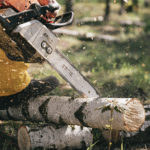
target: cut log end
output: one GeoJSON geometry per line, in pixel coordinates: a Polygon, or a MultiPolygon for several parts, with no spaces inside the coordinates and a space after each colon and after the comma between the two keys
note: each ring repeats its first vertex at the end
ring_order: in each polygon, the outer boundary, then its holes
{"type": "Polygon", "coordinates": [[[141,127],[145,120],[145,111],[143,106],[139,100],[134,98],[132,99],[129,101],[128,101],[126,105],[127,105],[127,109],[125,111],[124,116],[123,114],[124,120],[124,128],[128,131],[133,132],[131,131],[136,131],[141,127]]]}
{"type": "Polygon", "coordinates": [[[27,128],[24,126],[20,127],[20,129],[18,131],[18,146],[20,150],[30,150],[31,146],[30,136],[29,136],[27,128]]]}

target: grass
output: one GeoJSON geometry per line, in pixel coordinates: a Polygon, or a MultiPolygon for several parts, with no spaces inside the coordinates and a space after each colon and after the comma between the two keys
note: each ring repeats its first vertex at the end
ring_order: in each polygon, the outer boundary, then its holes
{"type": "MultiPolygon", "coordinates": [[[[142,100],[148,100],[150,97],[149,91],[150,83],[150,79],[149,72],[150,74],[149,59],[149,53],[150,45],[146,42],[150,37],[144,35],[135,39],[134,39],[120,43],[116,43],[94,42],[89,42],[79,41],[72,38],[75,42],[72,43],[64,52],[70,59],[77,68],[92,82],[104,97],[136,97],[142,100]]],[[[35,67],[36,69],[31,73],[34,78],[41,78],[48,75],[52,74],[57,76],[62,83],[62,84],[66,84],[57,73],[53,70],[46,64],[41,67],[35,67]]],[[[67,43],[68,39],[67,37],[62,37],[61,40],[63,43],[67,43]]],[[[70,90],[65,92],[66,95],[71,95],[70,90]]],[[[57,93],[59,93],[59,89],[57,89],[57,93]]]]}
{"type": "MultiPolygon", "coordinates": [[[[71,61],[88,79],[98,90],[101,93],[102,97],[134,97],[138,98],[145,103],[150,101],[150,67],[149,63],[150,51],[150,46],[149,42],[150,36],[149,32],[150,30],[150,12],[149,8],[140,7],[139,12],[127,14],[128,13],[123,14],[122,16],[118,15],[119,8],[119,4],[112,4],[110,22],[98,25],[88,26],[87,25],[81,26],[75,26],[75,25],[68,27],[68,28],[82,32],[91,32],[97,34],[107,34],[112,35],[121,39],[121,43],[109,43],[100,41],[98,42],[94,41],[90,42],[88,41],[82,41],[78,39],[72,37],[64,36],[60,37],[60,42],[59,47],[71,61]],[[132,26],[133,27],[121,27],[118,23],[122,20],[136,20],[144,21],[146,24],[145,28],[132,26]]],[[[52,92],[53,95],[79,96],[53,69],[46,63],[40,65],[38,64],[31,64],[29,72],[32,78],[39,79],[47,76],[52,75],[56,76],[60,81],[60,85],[57,89],[52,92]]],[[[99,16],[104,14],[104,3],[97,3],[96,0],[89,3],[83,0],[75,4],[75,14],[76,18],[82,18],[88,16],[99,16]]],[[[15,150],[15,148],[8,148],[7,146],[13,144],[6,139],[2,142],[4,142],[2,150],[8,149],[11,150],[15,150]]]]}
{"type": "Polygon", "coordinates": [[[99,90],[102,94],[102,96],[109,97],[136,97],[140,98],[145,99],[149,98],[149,87],[150,82],[149,73],[149,51],[150,45],[142,42],[143,40],[147,41],[149,37],[142,37],[132,40],[118,44],[111,43],[111,44],[106,43],[102,42],[84,42],[80,45],[76,45],[72,50],[75,50],[70,53],[66,52],[66,53],[79,70],[88,74],[87,77],[99,90]],[[140,89],[144,92],[141,96],[137,95],[140,94],[134,91],[140,89]],[[109,85],[112,89],[108,88],[109,85]],[[121,88],[124,91],[120,91],[121,88]],[[145,98],[142,96],[146,96],[145,98]]]}

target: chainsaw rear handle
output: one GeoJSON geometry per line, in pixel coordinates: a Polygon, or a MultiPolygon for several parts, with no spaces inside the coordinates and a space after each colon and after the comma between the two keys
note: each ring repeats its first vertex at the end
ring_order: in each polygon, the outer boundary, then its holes
{"type": "Polygon", "coordinates": [[[54,23],[47,23],[43,18],[42,20],[41,15],[45,15],[47,12],[48,11],[53,12],[58,8],[55,8],[47,6],[41,6],[37,4],[32,4],[30,8],[30,9],[27,10],[22,12],[19,12],[15,14],[8,16],[6,16],[0,15],[0,23],[5,27],[8,32],[12,30],[18,26],[19,25],[32,20],[35,19],[40,21],[50,29],[53,30],[61,27],[66,26],[72,23],[74,15],[73,12],[66,13],[62,15],[55,18],[54,23]]]}

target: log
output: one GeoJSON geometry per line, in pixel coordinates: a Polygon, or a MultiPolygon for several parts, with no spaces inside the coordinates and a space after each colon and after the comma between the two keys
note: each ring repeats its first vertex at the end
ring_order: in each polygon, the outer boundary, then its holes
{"type": "MultiPolygon", "coordinates": [[[[49,148],[63,149],[67,148],[68,149],[77,149],[79,148],[83,150],[84,149],[91,145],[93,141],[93,135],[92,130],[91,128],[76,126],[63,126],[59,128],[58,128],[54,126],[50,126],[46,124],[33,124],[29,122],[26,122],[26,124],[22,125],[22,122],[10,121],[6,122],[4,121],[0,126],[0,141],[3,141],[8,140],[16,146],[18,142],[18,145],[20,150],[28,150],[41,147],[43,149],[51,149],[49,148]]],[[[0,149],[2,144],[3,143],[0,143],[0,149]]]]}
{"type": "MultiPolygon", "coordinates": [[[[150,116],[148,113],[150,112],[150,105],[145,105],[146,115],[146,120],[140,129],[136,132],[120,132],[119,137],[117,133],[113,131],[112,134],[113,137],[112,137],[111,141],[113,142],[112,147],[113,149],[120,147],[121,137],[122,135],[123,139],[123,144],[125,145],[124,149],[135,149],[132,147],[136,147],[136,148],[140,146],[142,148],[146,146],[148,148],[150,148],[149,142],[150,140],[150,120],[149,116],[150,116]],[[119,139],[119,140],[117,139],[118,137],[119,139]],[[143,129],[144,127],[144,131],[143,129]],[[138,146],[137,144],[138,142],[138,146]]],[[[101,135],[101,131],[100,130],[96,130],[96,132],[94,135],[94,130],[96,129],[92,129],[92,134],[91,132],[91,129],[83,127],[85,128],[82,129],[83,128],[79,128],[80,131],[81,129],[80,135],[81,137],[85,136],[85,138],[90,138],[91,136],[96,137],[95,141],[99,141],[99,143],[94,146],[94,150],[104,149],[108,149],[106,148],[108,144],[107,143],[103,138],[101,135]],[[85,132],[88,134],[84,134],[83,130],[85,129],[90,132],[85,132]],[[99,134],[98,138],[96,135],[99,134]]],[[[88,146],[88,144],[83,144],[82,150],[88,146]]],[[[32,127],[33,132],[37,132],[40,131],[36,129],[32,127]]],[[[41,148],[42,147],[46,149],[46,146],[43,144],[41,144],[41,148]]],[[[68,128],[73,128],[77,127],[78,128],[78,126],[71,126],[68,128]]],[[[70,133],[71,137],[74,136],[74,133],[70,133]]],[[[66,147],[69,149],[73,149],[73,147],[69,146],[71,147],[66,147]]],[[[42,137],[43,139],[44,134],[41,134],[41,131],[40,134],[42,137]]],[[[59,133],[60,138],[62,136],[64,135],[59,133]]],[[[77,149],[77,145],[76,143],[74,148],[77,149]]],[[[72,141],[77,138],[75,137],[72,141]]],[[[62,128],[67,128],[66,126],[62,128]]],[[[28,129],[29,129],[29,127],[25,127],[28,129]]],[[[44,128],[40,128],[42,129],[46,128],[45,126],[44,128]]],[[[91,144],[92,142],[92,137],[91,139],[91,144]]],[[[25,144],[21,144],[22,146],[25,144]]],[[[29,134],[28,132],[27,136],[29,134]]],[[[59,144],[59,143],[60,142],[56,143],[59,144]]],[[[56,131],[57,133],[57,128],[56,131]]],[[[62,138],[63,139],[66,137],[62,138]]],[[[64,145],[65,146],[66,142],[64,145]]],[[[79,142],[78,144],[80,145],[79,142]]],[[[28,131],[27,129],[26,131],[28,131]]],[[[70,129],[69,131],[71,131],[70,129]]],[[[85,143],[84,141],[83,143],[85,143]]],[[[56,146],[58,146],[57,144],[56,146]]],[[[21,150],[21,148],[19,149],[21,150]]],[[[75,130],[74,131],[75,133],[75,130]]],[[[45,135],[46,137],[46,134],[45,135]]]]}
{"type": "Polygon", "coordinates": [[[121,132],[120,135],[124,138],[123,142],[124,141],[125,144],[126,142],[126,149],[130,149],[127,147],[131,147],[129,146],[131,145],[137,148],[138,147],[143,148],[145,147],[146,149],[150,149],[150,105],[144,105],[145,110],[146,114],[146,118],[144,123],[138,131],[134,132],[121,132]]]}
{"type": "MultiPolygon", "coordinates": [[[[148,105],[144,105],[145,111],[146,116],[144,124],[142,125],[138,131],[134,132],[116,131],[118,132],[114,131],[113,130],[112,137],[112,142],[115,142],[111,145],[113,145],[113,148],[120,147],[120,143],[122,138],[123,138],[124,149],[142,149],[142,148],[146,149],[150,149],[150,104],[146,104],[148,105]]],[[[103,133],[103,135],[108,142],[109,139],[109,133],[108,133],[109,131],[106,132],[102,131],[103,133]]]]}
{"type": "Polygon", "coordinates": [[[99,41],[114,42],[120,42],[120,39],[117,38],[113,36],[109,35],[104,35],[100,34],[102,35],[97,35],[93,33],[84,33],[73,30],[66,29],[64,28],[60,28],[62,29],[58,29],[54,30],[54,33],[61,35],[64,35],[76,37],[80,39],[80,40],[84,40],[93,41],[93,40],[95,41],[99,41]]]}
{"type": "Polygon", "coordinates": [[[79,19],[75,20],[75,24],[80,25],[90,25],[101,24],[104,20],[103,16],[98,16],[96,17],[86,17],[82,19],[79,19]]]}
{"type": "MultiPolygon", "coordinates": [[[[76,20],[75,23],[75,24],[80,25],[94,25],[98,24],[98,25],[104,22],[104,18],[101,16],[97,16],[99,17],[87,17],[80,19],[76,20]]],[[[122,26],[134,26],[141,27],[145,26],[145,23],[141,21],[126,20],[123,20],[118,23],[122,26]]]]}
{"type": "Polygon", "coordinates": [[[147,130],[149,130],[150,132],[150,104],[146,104],[148,105],[144,105],[145,113],[145,121],[139,130],[135,132],[124,132],[124,136],[123,134],[124,137],[129,137],[127,138],[132,137],[138,135],[140,132],[140,135],[143,131],[143,133],[147,130]]]}
{"type": "Polygon", "coordinates": [[[33,129],[28,126],[21,126],[18,131],[18,135],[17,140],[18,138],[18,145],[20,150],[28,150],[38,148],[51,149],[55,149],[59,150],[64,149],[80,149],[84,150],[85,149],[90,145],[92,144],[93,140],[93,136],[91,132],[91,129],[89,128],[84,127],[82,128],[79,126],[65,126],[57,129],[57,128],[51,126],[47,126],[40,128],[36,128],[38,129],[33,128],[33,129]]]}
{"type": "Polygon", "coordinates": [[[145,25],[145,23],[140,21],[124,20],[122,21],[120,21],[120,25],[123,26],[127,27],[130,26],[144,27],[145,25]]]}
{"type": "MultiPolygon", "coordinates": [[[[131,146],[129,145],[136,146],[137,148],[137,143],[143,147],[148,146],[150,139],[150,105],[144,105],[145,110],[146,114],[146,119],[144,123],[141,127],[137,132],[120,132],[120,131],[116,132],[112,131],[112,137],[111,141],[114,142],[113,145],[114,149],[115,148],[119,146],[120,148],[120,143],[117,143],[117,146],[115,143],[121,140],[121,134],[123,137],[124,145],[126,145],[125,149],[129,149],[129,146],[131,149],[131,146]],[[117,133],[119,132],[119,134],[117,133]]],[[[17,138],[15,133],[14,135],[14,131],[12,132],[13,129],[11,128],[16,127],[16,124],[12,126],[12,122],[5,122],[0,125],[0,131],[1,135],[5,135],[4,139],[5,138],[9,139],[8,138],[12,139],[12,141],[18,141],[16,140],[17,138]],[[11,133],[10,131],[11,130],[11,133]]],[[[105,142],[102,136],[98,136],[100,137],[95,136],[98,134],[101,135],[101,132],[102,131],[97,130],[96,131],[95,135],[93,134],[94,132],[92,131],[93,136],[96,137],[94,136],[98,137],[94,140],[96,141],[99,140],[99,144],[93,147],[95,148],[100,149],[106,149],[107,145],[106,140],[105,142]],[[98,133],[99,131],[100,133],[98,133]]],[[[30,127],[30,131],[32,127],[32,130],[34,132],[39,131],[39,130],[47,127],[45,123],[44,126],[45,127],[40,127],[38,122],[38,124],[33,124],[35,125],[31,127],[31,124],[30,125],[28,124],[27,126],[30,126],[30,127]]],[[[109,131],[103,130],[102,132],[104,136],[107,141],[109,140],[109,131]]],[[[17,127],[20,123],[18,121],[17,125],[17,127]]],[[[92,129],[87,128],[90,132],[91,130],[92,129]]],[[[29,127],[23,126],[26,127],[28,130],[29,128],[29,127]]],[[[71,126],[71,128],[74,128],[74,126],[71,126]]],[[[83,133],[85,132],[80,131],[83,133]]],[[[18,132],[20,130],[19,128],[18,132]]],[[[13,124],[15,123],[14,121],[13,124]]],[[[25,141],[27,140],[26,138],[25,141]]],[[[62,128],[64,128],[63,126],[62,128]]],[[[94,128],[93,130],[95,130],[94,128]]],[[[71,147],[70,148],[71,150],[71,147]]]]}
{"type": "Polygon", "coordinates": [[[137,131],[144,122],[145,118],[145,113],[144,108],[140,101],[136,99],[130,98],[80,98],[74,99],[70,97],[46,96],[35,98],[25,101],[17,106],[12,106],[2,110],[0,110],[0,120],[26,120],[38,122],[42,121],[49,123],[53,123],[56,125],[76,125],[102,129],[106,127],[110,122],[111,116],[111,112],[110,107],[114,107],[112,118],[113,118],[112,127],[115,130],[133,131],[137,131]],[[122,112],[118,112],[118,108],[122,112]]]}

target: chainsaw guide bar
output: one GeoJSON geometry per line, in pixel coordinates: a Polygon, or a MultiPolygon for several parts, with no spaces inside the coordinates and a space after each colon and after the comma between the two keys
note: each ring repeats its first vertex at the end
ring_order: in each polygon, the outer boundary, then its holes
{"type": "Polygon", "coordinates": [[[96,91],[92,86],[81,74],[69,61],[63,54],[56,49],[58,41],[56,37],[53,33],[53,32],[46,28],[43,24],[36,20],[35,20],[19,25],[13,32],[13,33],[18,35],[17,37],[24,39],[28,43],[46,60],[66,81],[70,83],[70,85],[74,88],[85,97],[99,97],[98,93],[96,91]]]}

